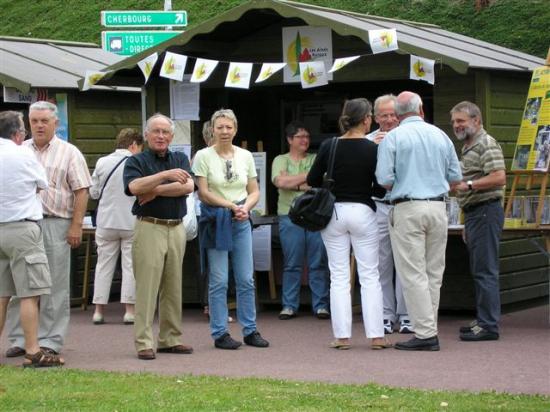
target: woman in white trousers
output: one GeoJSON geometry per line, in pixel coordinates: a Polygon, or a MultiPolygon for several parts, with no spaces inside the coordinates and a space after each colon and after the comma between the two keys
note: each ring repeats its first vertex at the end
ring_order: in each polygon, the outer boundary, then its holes
{"type": "Polygon", "coordinates": [[[135,282],[132,264],[132,244],[134,232],[135,218],[131,212],[135,198],[126,195],[123,190],[123,173],[125,160],[134,154],[141,152],[143,145],[143,137],[139,132],[133,129],[127,128],[121,130],[117,137],[116,150],[109,155],[98,159],[92,178],[93,183],[90,192],[91,198],[98,199],[96,239],[97,249],[97,263],[95,268],[94,291],[93,301],[95,308],[93,319],[93,324],[104,324],[104,308],[109,300],[112,281],[119,255],[121,255],[122,279],[120,298],[120,302],[125,305],[124,324],[134,324],[135,282]]]}
{"type": "MultiPolygon", "coordinates": [[[[333,332],[335,339],[329,346],[336,349],[347,349],[351,348],[352,324],[352,307],[350,275],[350,253],[352,247],[355,255],[361,289],[362,312],[366,336],[371,339],[371,349],[384,349],[392,345],[384,338],[382,293],[378,269],[378,228],[376,216],[376,206],[371,196],[384,196],[384,189],[378,185],[374,176],[377,158],[377,145],[365,138],[365,134],[370,130],[372,107],[368,99],[358,98],[346,102],[339,120],[342,136],[338,138],[335,155],[332,191],[336,199],[333,215],[328,225],[321,233],[327,252],[331,279],[330,292],[330,300],[333,332]]],[[[308,175],[307,182],[314,187],[320,187],[323,182],[323,177],[328,168],[330,145],[330,138],[321,145],[315,162],[308,175]]]]}

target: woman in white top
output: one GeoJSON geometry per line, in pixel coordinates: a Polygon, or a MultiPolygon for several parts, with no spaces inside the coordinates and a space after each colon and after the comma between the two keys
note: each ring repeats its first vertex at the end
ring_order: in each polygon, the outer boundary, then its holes
{"type": "Polygon", "coordinates": [[[141,151],[143,147],[143,137],[137,130],[126,128],[120,131],[117,137],[116,148],[115,152],[98,160],[92,178],[92,185],[90,189],[90,196],[95,199],[101,198],[97,206],[97,227],[95,236],[97,247],[97,261],[95,272],[93,303],[96,305],[93,317],[93,324],[104,324],[104,307],[109,301],[111,285],[119,254],[121,253],[122,281],[120,296],[121,303],[125,305],[125,314],[123,320],[125,324],[134,324],[135,284],[131,255],[134,230],[135,218],[131,211],[135,198],[125,195],[123,188],[123,174],[125,159],[141,151]],[[114,170],[111,176],[107,181],[108,175],[114,170]]]}
{"type": "Polygon", "coordinates": [[[242,343],[231,338],[228,332],[228,318],[227,295],[230,253],[236,287],[237,309],[238,320],[241,324],[245,343],[251,346],[266,347],[270,344],[256,330],[255,289],[253,276],[252,231],[250,220],[250,212],[259,200],[259,192],[254,161],[251,153],[232,144],[237,131],[237,120],[232,110],[221,109],[213,114],[211,121],[215,143],[210,147],[201,150],[196,154],[193,165],[193,171],[198,180],[199,195],[202,202],[201,211],[201,244],[207,251],[209,271],[209,289],[208,293],[211,333],[216,347],[222,349],[237,349],[242,343]]]}

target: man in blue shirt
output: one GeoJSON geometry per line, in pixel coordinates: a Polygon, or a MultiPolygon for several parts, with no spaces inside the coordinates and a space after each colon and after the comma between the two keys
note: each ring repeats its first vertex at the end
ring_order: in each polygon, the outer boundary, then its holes
{"type": "Polygon", "coordinates": [[[398,95],[396,103],[396,111],[401,125],[389,132],[379,146],[376,176],[379,183],[391,191],[391,201],[395,206],[389,217],[390,233],[397,272],[400,278],[406,303],[415,333],[411,340],[397,343],[394,348],[402,350],[424,350],[435,351],[439,350],[437,319],[440,291],[445,264],[445,252],[447,240],[447,220],[445,202],[450,186],[462,180],[460,165],[452,142],[444,132],[436,127],[425,122],[421,97],[414,93],[406,91],[398,95]]]}

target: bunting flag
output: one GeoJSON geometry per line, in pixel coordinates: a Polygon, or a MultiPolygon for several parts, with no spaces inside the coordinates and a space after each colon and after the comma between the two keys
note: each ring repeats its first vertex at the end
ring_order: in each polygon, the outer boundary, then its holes
{"type": "Polygon", "coordinates": [[[328,84],[326,69],[325,65],[323,61],[311,61],[307,62],[299,62],[300,76],[301,83],[303,89],[322,86],[328,84]]]}
{"type": "Polygon", "coordinates": [[[195,64],[190,82],[194,83],[198,83],[206,81],[217,66],[219,62],[215,60],[211,60],[207,59],[197,58],[195,64]]]}
{"type": "Polygon", "coordinates": [[[263,63],[258,77],[255,81],[255,83],[259,83],[264,81],[266,80],[278,71],[285,67],[287,63],[263,63]]]}
{"type": "Polygon", "coordinates": [[[436,61],[412,55],[410,55],[410,79],[417,80],[422,80],[427,82],[433,85],[435,83],[434,66],[436,61]]]}
{"type": "Polygon", "coordinates": [[[158,59],[158,53],[155,52],[155,53],[143,59],[137,63],[143,74],[145,79],[146,84],[148,80],[156,63],[158,59]]]}
{"type": "Polygon", "coordinates": [[[166,52],[165,57],[160,70],[159,76],[171,79],[173,80],[182,81],[187,60],[187,56],[174,53],[170,52],[166,52]]]}
{"type": "Polygon", "coordinates": [[[359,58],[361,56],[351,56],[353,57],[339,58],[335,59],[335,60],[332,67],[328,72],[328,73],[332,73],[339,70],[348,64],[355,60],[359,58]]]}
{"type": "Polygon", "coordinates": [[[382,29],[378,30],[369,30],[369,41],[372,51],[374,54],[386,52],[398,49],[397,38],[397,34],[396,29],[382,29]]]}
{"type": "Polygon", "coordinates": [[[106,75],[108,73],[98,71],[90,70],[86,70],[84,80],[84,84],[82,88],[82,92],[88,90],[106,75]]]}
{"type": "Polygon", "coordinates": [[[231,62],[229,66],[228,72],[226,78],[225,87],[237,88],[248,89],[250,83],[252,71],[253,63],[241,63],[231,62]]]}

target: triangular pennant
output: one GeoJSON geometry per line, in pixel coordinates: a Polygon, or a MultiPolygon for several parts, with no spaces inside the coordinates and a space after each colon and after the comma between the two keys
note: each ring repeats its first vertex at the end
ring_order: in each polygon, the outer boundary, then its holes
{"type": "Polygon", "coordinates": [[[396,29],[382,29],[378,30],[368,30],[369,37],[369,41],[373,54],[381,53],[399,49],[398,48],[397,39],[397,33],[396,29]]]}
{"type": "Polygon", "coordinates": [[[207,59],[197,58],[193,71],[192,78],[191,76],[190,82],[197,83],[203,82],[207,80],[218,64],[219,62],[215,60],[211,60],[207,59]]]}
{"type": "Polygon", "coordinates": [[[436,61],[412,55],[410,57],[410,79],[417,80],[422,80],[427,82],[433,85],[435,83],[434,66],[436,61]]]}
{"type": "Polygon", "coordinates": [[[334,62],[332,68],[327,72],[330,73],[334,72],[338,70],[339,70],[351,62],[359,58],[361,56],[350,56],[352,57],[341,58],[337,58],[334,62]]]}
{"type": "Polygon", "coordinates": [[[255,83],[259,83],[264,81],[266,80],[278,71],[285,67],[287,63],[264,63],[261,68],[260,73],[255,81],[255,83]]]}
{"type": "Polygon", "coordinates": [[[322,86],[328,84],[326,69],[323,61],[310,61],[308,62],[300,62],[299,65],[300,73],[300,77],[302,88],[309,88],[322,86]]]}
{"type": "Polygon", "coordinates": [[[179,81],[182,81],[187,60],[187,56],[174,53],[170,52],[166,52],[165,57],[160,70],[159,76],[179,81]]]}
{"type": "Polygon", "coordinates": [[[82,88],[82,92],[88,90],[106,75],[108,73],[98,71],[90,70],[86,70],[84,79],[84,83],[82,88]]]}
{"type": "Polygon", "coordinates": [[[237,88],[248,89],[250,83],[252,71],[253,63],[242,63],[230,62],[230,63],[225,83],[225,87],[237,88]]]}
{"type": "Polygon", "coordinates": [[[146,84],[148,80],[156,63],[158,59],[158,53],[155,52],[155,53],[145,58],[138,62],[138,66],[141,70],[143,74],[145,79],[146,84]]]}

